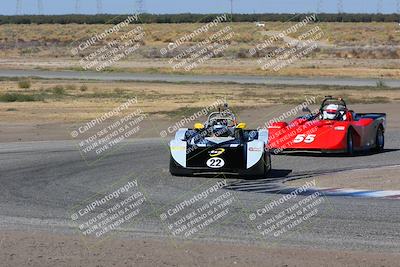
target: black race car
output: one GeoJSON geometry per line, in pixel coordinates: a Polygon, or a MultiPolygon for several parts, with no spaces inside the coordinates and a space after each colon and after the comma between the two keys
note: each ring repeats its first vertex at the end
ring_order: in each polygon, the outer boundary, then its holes
{"type": "Polygon", "coordinates": [[[176,133],[174,139],[170,141],[170,174],[178,176],[188,176],[200,174],[221,174],[257,177],[265,177],[271,169],[271,161],[270,154],[267,148],[268,136],[268,130],[246,130],[246,123],[237,123],[235,115],[226,107],[210,114],[207,121],[204,125],[200,123],[196,123],[193,129],[179,129],[176,133]]]}

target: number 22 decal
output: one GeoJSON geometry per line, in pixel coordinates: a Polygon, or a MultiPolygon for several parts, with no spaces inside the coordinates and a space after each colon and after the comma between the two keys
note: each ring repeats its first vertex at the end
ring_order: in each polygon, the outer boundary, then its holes
{"type": "Polygon", "coordinates": [[[300,134],[296,136],[293,142],[295,143],[299,143],[303,142],[306,143],[310,143],[314,142],[316,135],[314,134],[307,135],[303,134],[300,134]]]}
{"type": "Polygon", "coordinates": [[[211,158],[206,162],[208,163],[206,163],[208,167],[213,168],[222,168],[225,164],[224,160],[222,158],[216,157],[215,158],[211,158]]]}

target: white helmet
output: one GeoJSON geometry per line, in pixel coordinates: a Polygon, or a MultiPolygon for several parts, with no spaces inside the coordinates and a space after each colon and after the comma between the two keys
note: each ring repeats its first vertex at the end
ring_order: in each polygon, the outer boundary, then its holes
{"type": "Polygon", "coordinates": [[[328,106],[324,107],[322,119],[325,120],[333,120],[337,118],[339,106],[336,104],[329,104],[328,106]]]}

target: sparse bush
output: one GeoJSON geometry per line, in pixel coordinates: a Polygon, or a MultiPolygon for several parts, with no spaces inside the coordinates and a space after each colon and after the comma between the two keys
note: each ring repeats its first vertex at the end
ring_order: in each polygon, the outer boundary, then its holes
{"type": "Polygon", "coordinates": [[[8,93],[0,95],[0,102],[28,102],[39,101],[40,99],[34,95],[23,94],[19,93],[8,93]]]}
{"type": "Polygon", "coordinates": [[[76,90],[76,86],[74,85],[67,85],[66,88],[66,90],[72,90],[72,91],[76,90]]]}
{"type": "Polygon", "coordinates": [[[387,86],[383,80],[379,80],[376,82],[376,86],[379,88],[386,88],[387,86]]]}
{"type": "Polygon", "coordinates": [[[64,95],[65,94],[65,90],[63,86],[58,85],[56,86],[52,89],[53,93],[54,94],[58,96],[64,95]]]}
{"type": "Polygon", "coordinates": [[[245,48],[240,48],[238,52],[237,53],[237,57],[240,58],[248,58],[249,56],[248,50],[244,49],[245,48]]]}
{"type": "Polygon", "coordinates": [[[88,89],[89,88],[85,85],[81,85],[83,86],[80,86],[80,91],[83,92],[87,91],[88,89]]]}
{"type": "Polygon", "coordinates": [[[27,89],[31,87],[31,83],[30,80],[26,79],[24,79],[19,81],[18,82],[18,87],[22,89],[27,89]]]}
{"type": "Polygon", "coordinates": [[[124,90],[123,90],[119,88],[115,88],[114,91],[116,94],[120,95],[124,94],[124,90]]]}

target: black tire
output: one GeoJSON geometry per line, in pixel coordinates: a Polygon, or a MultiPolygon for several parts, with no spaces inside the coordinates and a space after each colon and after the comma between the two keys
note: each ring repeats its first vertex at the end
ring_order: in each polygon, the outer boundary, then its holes
{"type": "Polygon", "coordinates": [[[170,160],[169,171],[171,175],[176,176],[193,176],[193,172],[190,170],[184,168],[178,165],[172,157],[170,154],[170,160]]]}
{"type": "Polygon", "coordinates": [[[266,178],[270,171],[271,162],[269,161],[272,159],[265,154],[264,155],[255,166],[254,166],[249,169],[240,171],[238,175],[244,179],[249,180],[262,179],[266,178]],[[269,166],[266,166],[268,162],[269,166]]]}
{"type": "Polygon", "coordinates": [[[347,139],[346,154],[349,156],[353,156],[354,154],[354,139],[353,130],[350,128],[348,131],[347,135],[347,139]]]}
{"type": "Polygon", "coordinates": [[[169,170],[170,174],[175,176],[176,174],[177,176],[177,168],[176,164],[173,159],[171,155],[170,158],[169,170]]]}
{"type": "Polygon", "coordinates": [[[265,159],[264,162],[265,162],[264,165],[264,176],[267,177],[271,171],[272,166],[271,159],[271,155],[269,154],[265,154],[264,159],[265,159]]]}
{"type": "Polygon", "coordinates": [[[376,145],[374,149],[375,152],[379,153],[383,151],[384,151],[385,139],[384,135],[384,131],[382,127],[383,126],[379,126],[376,135],[376,145]]]}

